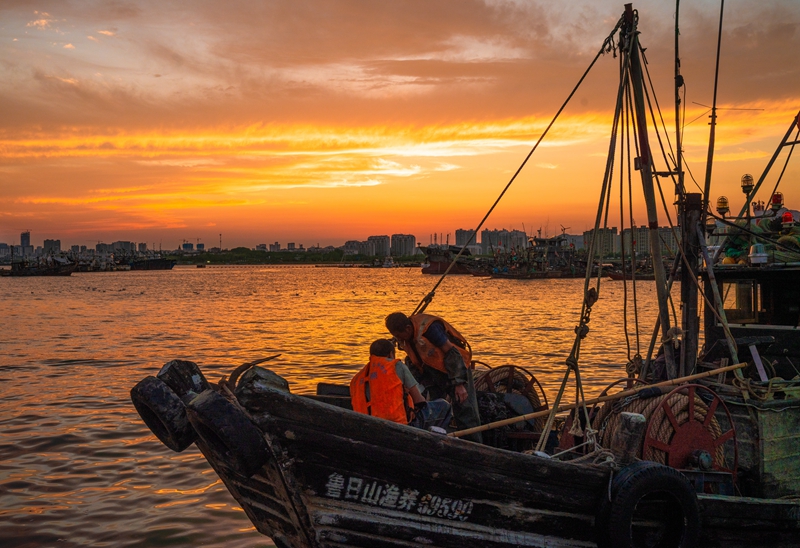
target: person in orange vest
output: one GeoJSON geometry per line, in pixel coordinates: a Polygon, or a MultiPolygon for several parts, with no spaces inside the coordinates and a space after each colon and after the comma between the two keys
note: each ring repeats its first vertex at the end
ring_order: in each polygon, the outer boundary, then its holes
{"type": "MultiPolygon", "coordinates": [[[[415,377],[426,389],[430,398],[448,396],[452,404],[456,425],[459,430],[480,426],[480,418],[472,373],[472,353],[466,339],[451,325],[441,318],[426,314],[415,314],[410,317],[401,312],[394,312],[386,317],[385,325],[398,342],[398,346],[407,353],[406,361],[415,377]]],[[[461,438],[482,443],[482,436],[479,432],[461,438]]]]}
{"type": "Polygon", "coordinates": [[[427,429],[433,426],[446,429],[452,419],[451,406],[447,401],[440,399],[429,402],[421,394],[417,382],[404,362],[395,358],[394,344],[386,339],[377,339],[370,347],[369,363],[351,380],[350,391],[352,407],[355,411],[399,423],[427,429]]]}

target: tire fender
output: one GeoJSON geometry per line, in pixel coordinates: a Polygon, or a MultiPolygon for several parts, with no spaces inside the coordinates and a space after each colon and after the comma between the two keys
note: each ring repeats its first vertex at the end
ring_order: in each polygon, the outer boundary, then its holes
{"type": "Polygon", "coordinates": [[[211,453],[216,463],[248,478],[254,474],[269,460],[270,452],[261,430],[236,406],[215,390],[207,390],[188,403],[187,414],[197,434],[211,453]]]}
{"type": "Polygon", "coordinates": [[[191,445],[196,439],[196,434],[187,417],[185,406],[179,396],[162,380],[152,376],[147,376],[131,389],[130,396],[133,404],[143,421],[154,435],[166,446],[176,452],[181,452],[191,445]]]}
{"type": "Polygon", "coordinates": [[[678,470],[651,461],[640,461],[627,466],[611,481],[611,502],[605,494],[596,521],[598,547],[633,548],[640,545],[637,541],[637,530],[632,525],[647,504],[655,506],[658,510],[656,519],[661,526],[657,546],[665,548],[692,548],[698,546],[701,524],[696,494],[690,483],[678,470]]]}

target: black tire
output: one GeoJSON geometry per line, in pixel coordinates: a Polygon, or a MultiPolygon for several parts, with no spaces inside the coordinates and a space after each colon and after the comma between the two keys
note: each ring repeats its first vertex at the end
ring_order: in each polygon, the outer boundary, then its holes
{"type": "Polygon", "coordinates": [[[155,436],[166,446],[176,452],[181,452],[191,445],[196,439],[196,434],[187,417],[185,406],[181,400],[163,381],[149,375],[132,388],[130,394],[131,400],[141,418],[155,436]]]}
{"type": "Polygon", "coordinates": [[[187,409],[189,419],[200,439],[204,442],[217,464],[225,467],[241,475],[249,478],[269,460],[270,452],[262,433],[241,410],[216,391],[209,389],[189,402],[187,409]]]}
{"type": "Polygon", "coordinates": [[[600,510],[600,538],[598,544],[618,548],[690,548],[698,546],[700,531],[699,508],[696,495],[690,483],[678,470],[652,462],[642,461],[633,464],[622,470],[612,483],[612,500],[610,505],[602,504],[600,510]]]}
{"type": "Polygon", "coordinates": [[[176,394],[185,402],[189,401],[199,394],[209,388],[209,384],[196,363],[184,360],[171,360],[164,365],[156,376],[166,383],[172,390],[176,394]]]}

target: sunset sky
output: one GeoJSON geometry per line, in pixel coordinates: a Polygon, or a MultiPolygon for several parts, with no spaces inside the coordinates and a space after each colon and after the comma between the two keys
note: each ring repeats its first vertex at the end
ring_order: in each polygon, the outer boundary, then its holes
{"type": "MultiPolygon", "coordinates": [[[[336,1],[2,0],[0,10],[0,242],[19,244],[19,233],[30,228],[34,246],[55,237],[65,246],[127,240],[174,249],[184,240],[228,247],[274,242],[330,245],[378,234],[413,233],[425,245],[431,235],[476,226],[586,68],[624,10],[622,0],[336,1]]],[[[737,210],[743,201],[738,181],[744,172],[759,175],[800,108],[800,3],[796,0],[728,0],[725,9],[718,101],[720,105],[712,196],[727,195],[737,210]]],[[[560,120],[486,224],[491,228],[581,232],[593,223],[608,142],[619,63],[611,54],[603,56],[560,120]]],[[[686,159],[694,176],[702,186],[709,128],[705,105],[711,104],[720,1],[684,0],[680,7],[682,72],[686,80],[686,159]]],[[[673,74],[674,2],[638,1],[641,36],[668,128],[674,130],[673,74]]],[[[790,207],[800,207],[800,167],[788,167],[782,188],[790,207]]],[[[637,205],[637,225],[646,221],[637,205]]]]}

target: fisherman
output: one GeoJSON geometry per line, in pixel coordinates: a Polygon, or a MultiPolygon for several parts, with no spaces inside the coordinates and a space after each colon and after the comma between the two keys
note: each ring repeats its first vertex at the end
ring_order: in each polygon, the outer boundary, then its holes
{"type": "Polygon", "coordinates": [[[369,362],[352,380],[350,384],[351,403],[355,411],[399,423],[425,429],[435,426],[446,430],[452,419],[451,405],[446,401],[439,399],[428,402],[421,394],[416,380],[404,362],[395,358],[394,344],[389,339],[378,339],[371,344],[369,362]]]}
{"type": "MultiPolygon", "coordinates": [[[[452,404],[456,425],[459,430],[480,426],[480,418],[472,373],[472,354],[465,338],[445,320],[435,316],[424,314],[414,314],[410,318],[401,312],[394,312],[386,317],[385,325],[398,342],[398,347],[404,350],[407,355],[406,360],[415,376],[426,389],[430,398],[449,396],[452,404]]],[[[482,443],[482,436],[479,432],[461,438],[482,443]]]]}

